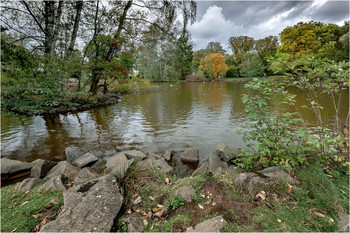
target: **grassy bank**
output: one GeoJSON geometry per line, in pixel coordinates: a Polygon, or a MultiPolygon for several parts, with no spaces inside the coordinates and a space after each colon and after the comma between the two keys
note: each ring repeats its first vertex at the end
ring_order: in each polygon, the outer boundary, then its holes
{"type": "MultiPolygon", "coordinates": [[[[132,168],[123,181],[126,193],[122,215],[114,229],[118,231],[127,231],[127,224],[125,220],[131,213],[136,212],[147,217],[144,231],[151,232],[163,232],[186,231],[187,227],[193,226],[210,218],[221,215],[228,223],[220,230],[229,232],[244,231],[293,232],[338,231],[339,214],[349,213],[349,183],[348,176],[335,171],[329,171],[317,166],[295,169],[292,173],[295,177],[297,184],[291,188],[285,183],[279,182],[269,190],[265,190],[269,206],[257,200],[234,184],[234,180],[239,171],[234,169],[215,175],[204,174],[185,178],[179,178],[175,176],[161,174],[156,170],[141,169],[132,168]],[[196,191],[191,203],[185,203],[184,198],[174,197],[176,190],[188,185],[192,185],[196,191]],[[131,202],[140,195],[142,202],[136,205],[131,202]]],[[[1,223],[1,232],[18,231],[27,232],[55,218],[63,204],[62,192],[37,192],[38,186],[26,194],[16,190],[16,184],[1,188],[1,223]],[[59,198],[55,204],[48,204],[53,197],[59,198]]]]}
{"type": "Polygon", "coordinates": [[[305,232],[324,231],[338,231],[338,215],[349,212],[349,189],[348,176],[332,171],[327,171],[316,166],[308,168],[299,168],[294,171],[298,184],[291,190],[286,183],[281,182],[276,184],[271,190],[264,190],[267,198],[273,208],[256,201],[245,192],[236,187],[233,182],[238,173],[234,170],[213,176],[209,175],[199,175],[182,179],[164,176],[152,171],[131,171],[125,181],[128,193],[125,206],[126,212],[119,221],[119,230],[126,230],[127,224],[123,222],[131,212],[148,213],[152,211],[166,209],[165,213],[161,218],[155,217],[148,221],[145,231],[185,231],[188,227],[193,226],[207,219],[220,215],[224,217],[229,223],[220,230],[229,232],[244,231],[265,231],[272,232],[301,231],[305,232]],[[174,198],[174,192],[185,185],[192,185],[197,193],[191,203],[185,203],[184,200],[174,198]],[[143,203],[135,208],[131,200],[139,195],[143,203]]]}
{"type": "Polygon", "coordinates": [[[39,192],[37,191],[40,185],[37,186],[28,193],[24,193],[18,190],[16,184],[1,188],[1,232],[27,232],[34,231],[37,225],[44,224],[48,221],[55,219],[55,218],[63,205],[63,197],[62,192],[43,191],[39,192]],[[54,198],[55,200],[50,203],[54,198]]]}

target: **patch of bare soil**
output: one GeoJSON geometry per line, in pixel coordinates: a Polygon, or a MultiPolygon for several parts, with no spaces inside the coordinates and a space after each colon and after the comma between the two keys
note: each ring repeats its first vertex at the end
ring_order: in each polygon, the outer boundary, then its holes
{"type": "MultiPolygon", "coordinates": [[[[171,212],[168,217],[168,219],[174,216],[181,214],[185,214],[191,217],[191,225],[194,226],[206,218],[210,218],[216,216],[221,215],[227,222],[232,223],[238,226],[249,226],[253,225],[252,218],[253,214],[251,212],[255,205],[247,201],[239,200],[235,200],[229,199],[229,190],[226,189],[214,179],[208,179],[203,185],[199,191],[201,196],[204,200],[204,202],[200,204],[196,202],[192,202],[184,205],[183,207],[171,212]]],[[[180,231],[184,231],[187,229],[183,226],[178,226],[175,228],[180,231]]]]}
{"type": "Polygon", "coordinates": [[[58,209],[54,207],[54,203],[50,203],[50,204],[42,208],[41,210],[37,211],[35,215],[32,216],[35,218],[42,218],[43,220],[37,225],[33,227],[30,231],[31,232],[39,232],[40,228],[44,225],[51,221],[55,220],[63,208],[63,205],[58,209]]]}

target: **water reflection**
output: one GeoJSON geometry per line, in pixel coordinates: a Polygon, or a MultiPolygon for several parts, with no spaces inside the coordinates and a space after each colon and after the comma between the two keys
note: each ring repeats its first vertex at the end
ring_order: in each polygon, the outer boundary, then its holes
{"type": "MultiPolygon", "coordinates": [[[[232,131],[243,126],[245,120],[244,107],[240,97],[247,91],[243,88],[244,82],[216,82],[214,83],[158,83],[160,91],[149,93],[124,96],[123,101],[116,105],[98,108],[83,112],[57,115],[36,116],[22,119],[9,119],[3,116],[1,120],[2,133],[1,138],[2,143],[1,150],[2,156],[29,161],[32,161],[37,158],[50,159],[64,154],[64,148],[71,145],[81,146],[101,157],[113,154],[118,151],[137,149],[153,152],[167,150],[180,151],[190,147],[200,148],[200,155],[207,155],[218,143],[223,143],[238,147],[244,147],[240,137],[232,131]]],[[[290,90],[297,95],[296,99],[299,106],[306,104],[305,94],[293,88],[290,90]]],[[[342,118],[346,118],[349,102],[347,92],[342,105],[342,118]]],[[[312,123],[313,116],[311,112],[303,110],[303,118],[312,123]]],[[[324,104],[330,113],[334,115],[330,101],[324,104]]]]}

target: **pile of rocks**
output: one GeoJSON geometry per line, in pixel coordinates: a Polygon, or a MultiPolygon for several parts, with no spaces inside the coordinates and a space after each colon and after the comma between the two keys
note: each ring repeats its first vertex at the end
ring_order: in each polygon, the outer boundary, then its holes
{"type": "MultiPolygon", "coordinates": [[[[58,190],[63,192],[64,202],[64,207],[56,219],[42,227],[41,232],[62,232],[79,231],[88,232],[92,231],[107,232],[112,229],[123,203],[123,197],[120,182],[125,176],[130,166],[134,164],[142,168],[150,167],[164,173],[175,172],[181,177],[192,175],[210,173],[214,174],[223,172],[229,169],[235,169],[233,161],[240,151],[220,143],[215,150],[205,157],[200,157],[198,149],[192,148],[180,153],[173,154],[169,151],[157,154],[151,153],[145,154],[140,151],[133,150],[120,152],[102,160],[81,148],[75,147],[69,147],[65,149],[66,160],[58,163],[39,159],[31,163],[27,163],[3,158],[1,160],[1,175],[3,184],[15,179],[27,177],[18,185],[18,189],[24,192],[30,190],[38,184],[43,183],[39,190],[58,190]],[[102,177],[95,170],[104,171],[102,177]]],[[[237,176],[235,183],[253,194],[272,184],[277,179],[283,178],[292,185],[294,181],[283,168],[276,167],[266,169],[256,173],[242,173],[237,176]]],[[[192,186],[185,186],[178,190],[175,195],[183,196],[186,201],[190,201],[195,192],[192,186]]],[[[200,226],[187,230],[189,231],[200,231],[207,228],[200,226]]],[[[215,219],[212,221],[223,223],[222,219],[215,219]]],[[[130,218],[132,229],[133,223],[132,218],[130,218]]],[[[135,217],[136,222],[140,220],[135,217]]]]}

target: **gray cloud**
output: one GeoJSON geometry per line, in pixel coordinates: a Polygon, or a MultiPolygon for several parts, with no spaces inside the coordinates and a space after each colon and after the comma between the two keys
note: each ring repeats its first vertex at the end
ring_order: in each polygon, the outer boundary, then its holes
{"type": "Polygon", "coordinates": [[[259,39],[271,35],[277,36],[285,27],[294,25],[301,21],[307,22],[312,20],[319,21],[326,23],[333,23],[342,24],[342,22],[349,19],[349,1],[335,1],[317,0],[315,1],[198,1],[197,22],[189,27],[195,45],[194,49],[198,49],[205,48],[208,42],[213,41],[219,41],[227,50],[229,37],[242,35],[249,36],[259,39]]]}

